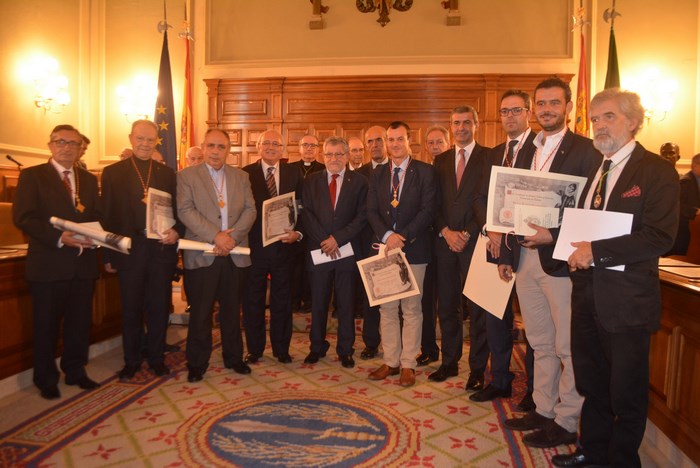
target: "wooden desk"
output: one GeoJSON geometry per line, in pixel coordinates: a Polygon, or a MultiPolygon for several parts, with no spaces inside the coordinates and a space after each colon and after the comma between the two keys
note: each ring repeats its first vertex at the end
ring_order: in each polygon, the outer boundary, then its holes
{"type": "MultiPolygon", "coordinates": [[[[0,250],[0,319],[3,323],[0,327],[0,380],[33,367],[32,356],[32,319],[31,298],[25,276],[25,251],[3,254],[0,250]]],[[[93,301],[93,312],[90,342],[97,343],[121,334],[121,322],[120,301],[117,275],[102,272],[96,283],[93,301]]],[[[56,356],[62,353],[62,345],[60,341],[56,356]]]]}
{"type": "Polygon", "coordinates": [[[700,465],[700,398],[696,392],[700,391],[700,283],[690,281],[679,276],[661,271],[662,303],[661,329],[652,337],[650,355],[650,386],[649,419],[695,463],[700,465]]]}

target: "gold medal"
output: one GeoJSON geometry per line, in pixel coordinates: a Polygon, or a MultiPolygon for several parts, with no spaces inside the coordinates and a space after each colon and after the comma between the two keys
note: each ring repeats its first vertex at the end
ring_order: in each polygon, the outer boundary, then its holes
{"type": "Polygon", "coordinates": [[[85,208],[85,207],[78,199],[77,201],[76,210],[81,213],[84,212],[85,208]]]}
{"type": "Polygon", "coordinates": [[[225,206],[225,202],[220,198],[218,204],[220,208],[223,208],[225,206]]]}
{"type": "Polygon", "coordinates": [[[396,208],[397,206],[398,208],[399,202],[395,197],[391,202],[392,207],[396,208]]]}
{"type": "Polygon", "coordinates": [[[594,208],[598,209],[600,206],[602,202],[602,198],[600,194],[601,193],[596,193],[594,198],[594,202],[593,204],[594,208]]]}

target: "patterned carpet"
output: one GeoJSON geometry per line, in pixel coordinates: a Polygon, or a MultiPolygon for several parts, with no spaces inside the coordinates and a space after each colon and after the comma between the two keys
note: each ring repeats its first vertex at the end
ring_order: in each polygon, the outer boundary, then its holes
{"type": "MultiPolygon", "coordinates": [[[[183,352],[169,354],[166,363],[174,370],[170,376],[157,378],[144,367],[130,384],[110,378],[97,391],[81,393],[0,436],[0,466],[82,467],[105,466],[142,466],[165,467],[198,466],[305,466],[538,467],[549,466],[552,454],[571,451],[573,446],[547,450],[531,449],[522,444],[522,435],[505,430],[499,422],[512,415],[514,406],[524,394],[522,345],[514,352],[513,367],[516,374],[512,399],[489,403],[470,402],[465,391],[467,343],[460,376],[441,383],[428,382],[427,376],[438,364],[417,369],[417,385],[403,389],[395,376],[379,382],[368,381],[367,374],[381,364],[381,358],[365,361],[357,359],[355,369],[343,369],[335,356],[330,355],[314,365],[302,364],[309,347],[308,334],[296,330],[292,342],[293,364],[279,364],[268,352],[246,377],[224,368],[219,348],[214,351],[210,367],[203,382],[188,384],[183,352]]],[[[308,326],[309,315],[299,315],[295,320],[296,329],[308,326]]],[[[333,350],[335,336],[328,336],[333,350]]]]}

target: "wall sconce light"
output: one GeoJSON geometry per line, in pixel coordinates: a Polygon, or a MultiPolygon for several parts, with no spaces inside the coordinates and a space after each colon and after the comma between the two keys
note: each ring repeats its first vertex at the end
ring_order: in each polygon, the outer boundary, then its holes
{"type": "Polygon", "coordinates": [[[34,88],[34,105],[38,108],[55,113],[59,113],[63,111],[64,107],[70,103],[70,97],[67,91],[68,83],[67,76],[59,74],[59,65],[57,59],[50,57],[35,57],[24,64],[20,72],[23,81],[32,83],[34,88]]]}
{"type": "Polygon", "coordinates": [[[158,93],[158,88],[156,82],[152,77],[141,75],[133,78],[131,84],[123,85],[118,86],[116,90],[119,103],[119,110],[125,117],[129,123],[141,119],[146,119],[153,114],[158,93]]]}
{"type": "Polygon", "coordinates": [[[663,77],[657,68],[653,67],[648,69],[639,75],[630,79],[624,87],[638,93],[645,111],[646,124],[650,124],[655,121],[659,122],[664,120],[672,108],[675,95],[678,89],[678,83],[676,80],[663,77]]]}

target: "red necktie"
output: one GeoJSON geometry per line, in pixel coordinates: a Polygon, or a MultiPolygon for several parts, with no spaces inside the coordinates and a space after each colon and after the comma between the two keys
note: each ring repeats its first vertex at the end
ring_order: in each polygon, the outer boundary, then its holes
{"type": "Polygon", "coordinates": [[[457,188],[459,188],[461,181],[465,168],[465,151],[464,149],[460,149],[459,154],[459,160],[457,165],[456,180],[457,184],[457,188]]]}
{"type": "Polygon", "coordinates": [[[67,171],[63,171],[63,180],[62,178],[65,187],[71,200],[73,199],[73,191],[71,183],[69,176],[70,175],[70,171],[65,170],[67,171]]]}
{"type": "Polygon", "coordinates": [[[335,209],[336,200],[337,184],[337,179],[339,175],[340,174],[333,174],[331,175],[332,179],[329,185],[329,193],[331,201],[332,208],[335,209]]]}

